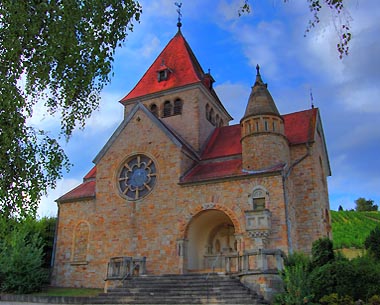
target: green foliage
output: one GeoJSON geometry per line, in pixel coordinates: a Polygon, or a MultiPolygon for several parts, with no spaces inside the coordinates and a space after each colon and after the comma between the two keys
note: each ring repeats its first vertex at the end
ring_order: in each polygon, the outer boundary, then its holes
{"type": "Polygon", "coordinates": [[[353,299],[349,296],[340,296],[336,293],[332,293],[323,297],[320,299],[320,303],[323,305],[354,305],[354,303],[353,299]]]}
{"type": "Polygon", "coordinates": [[[47,0],[33,1],[21,1],[5,0],[0,2],[0,174],[0,211],[6,218],[35,215],[38,201],[49,187],[54,187],[57,179],[61,177],[62,170],[70,166],[67,157],[57,141],[62,135],[68,140],[76,126],[84,126],[86,120],[98,105],[100,91],[109,81],[115,49],[124,41],[128,33],[133,27],[132,20],[139,20],[141,8],[137,1],[131,0],[118,1],[108,0],[95,0],[87,1],[71,0],[51,1],[47,0]],[[47,133],[27,125],[27,119],[32,116],[33,106],[41,100],[45,102],[47,112],[59,116],[61,124],[61,133],[56,137],[51,137],[47,133]]]}
{"type": "Polygon", "coordinates": [[[27,231],[27,227],[16,226],[9,233],[0,245],[0,290],[5,292],[28,293],[40,290],[47,279],[48,274],[45,269],[42,268],[43,262],[43,245],[42,240],[38,234],[31,234],[27,231]]]}
{"type": "Polygon", "coordinates": [[[366,212],[344,211],[341,212],[331,211],[332,227],[334,246],[335,249],[348,248],[352,247],[359,248],[364,248],[364,242],[368,235],[375,227],[379,225],[380,217],[380,212],[366,212]]]}
{"type": "MultiPolygon", "coordinates": [[[[332,241],[325,239],[320,239],[313,243],[312,250],[312,256],[310,259],[306,256],[298,253],[294,255],[290,255],[285,262],[285,268],[283,274],[285,292],[277,295],[275,304],[279,305],[300,304],[310,304],[320,301],[320,304],[352,304],[353,300],[367,300],[376,295],[380,295],[380,262],[372,256],[364,256],[349,260],[340,254],[334,255],[332,241]]],[[[377,302],[375,297],[373,302],[377,302]]]]}
{"type": "Polygon", "coordinates": [[[312,246],[312,266],[313,268],[320,267],[334,260],[334,256],[333,245],[332,241],[328,238],[321,238],[314,242],[312,246]]]}
{"type": "Polygon", "coordinates": [[[372,230],[369,235],[366,239],[364,243],[366,249],[379,261],[380,261],[380,226],[378,226],[372,230]]]}
{"type": "Polygon", "coordinates": [[[329,263],[320,267],[313,269],[310,275],[310,282],[315,300],[318,300],[324,296],[336,293],[340,296],[349,296],[355,300],[361,299],[366,300],[370,297],[376,294],[379,294],[380,288],[378,284],[380,281],[380,264],[374,261],[372,258],[363,256],[351,260],[340,257],[329,263]]]}
{"type": "Polygon", "coordinates": [[[39,220],[31,218],[27,218],[21,221],[14,219],[7,219],[4,217],[0,217],[0,290],[23,293],[41,290],[42,284],[45,284],[48,278],[53,246],[56,218],[43,218],[39,220]],[[26,279],[29,283],[23,283],[26,279]]]}
{"type": "Polygon", "coordinates": [[[379,295],[375,295],[371,297],[368,302],[369,302],[369,305],[380,305],[380,297],[379,295]]]}
{"type": "Polygon", "coordinates": [[[309,274],[310,262],[309,258],[307,256],[300,253],[296,253],[289,256],[282,274],[284,284],[284,288],[285,292],[276,296],[275,300],[275,304],[280,305],[295,305],[308,304],[312,297],[309,274]]]}
{"type": "Polygon", "coordinates": [[[380,263],[372,258],[371,256],[362,256],[364,257],[359,257],[351,261],[355,271],[352,277],[352,290],[351,294],[355,299],[359,299],[366,300],[374,295],[380,295],[380,263]]]}
{"type": "Polygon", "coordinates": [[[313,292],[316,300],[317,300],[328,294],[337,293],[340,295],[349,295],[352,297],[352,290],[355,284],[355,269],[353,265],[349,260],[345,259],[339,259],[326,264],[320,267],[313,269],[310,276],[311,278],[311,284],[313,288],[313,292]]]}
{"type": "Polygon", "coordinates": [[[356,206],[355,210],[359,212],[368,211],[378,211],[378,205],[375,205],[373,200],[369,199],[370,200],[367,200],[364,198],[361,197],[356,200],[355,201],[356,206]]]}

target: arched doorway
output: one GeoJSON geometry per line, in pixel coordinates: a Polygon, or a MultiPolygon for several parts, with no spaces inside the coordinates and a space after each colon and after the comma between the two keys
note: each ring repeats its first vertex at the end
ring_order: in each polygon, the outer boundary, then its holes
{"type": "Polygon", "coordinates": [[[237,252],[237,242],[235,236],[235,228],[233,223],[229,217],[222,211],[211,209],[212,210],[203,211],[196,215],[190,222],[187,232],[187,254],[186,252],[187,270],[191,272],[224,271],[224,256],[237,252]]]}

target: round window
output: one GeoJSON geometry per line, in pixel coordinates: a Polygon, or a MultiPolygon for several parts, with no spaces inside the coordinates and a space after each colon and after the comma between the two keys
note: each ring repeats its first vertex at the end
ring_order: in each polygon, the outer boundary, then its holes
{"type": "Polygon", "coordinates": [[[118,179],[118,186],[120,191],[127,199],[132,200],[137,200],[144,197],[151,192],[156,182],[156,168],[155,164],[152,159],[143,154],[139,154],[128,158],[121,168],[120,173],[118,179]]]}

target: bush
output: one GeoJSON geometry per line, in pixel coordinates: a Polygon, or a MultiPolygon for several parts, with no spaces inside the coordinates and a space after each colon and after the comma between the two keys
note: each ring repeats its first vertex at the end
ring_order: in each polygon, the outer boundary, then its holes
{"type": "Polygon", "coordinates": [[[354,303],[353,299],[349,296],[340,296],[336,293],[335,293],[324,296],[320,299],[320,303],[323,305],[354,305],[354,303]]]}
{"type": "Polygon", "coordinates": [[[380,305],[380,297],[379,295],[376,295],[372,296],[369,300],[369,305],[380,305]]]}
{"type": "Polygon", "coordinates": [[[363,256],[365,257],[360,257],[353,260],[352,261],[353,268],[355,271],[353,278],[354,285],[353,290],[353,298],[359,299],[366,300],[375,295],[380,295],[380,263],[376,260],[370,256],[363,256]]]}
{"type": "Polygon", "coordinates": [[[369,251],[371,255],[373,255],[379,262],[380,260],[380,228],[378,225],[376,228],[371,231],[369,235],[366,239],[364,243],[365,248],[369,251]]]}
{"type": "Polygon", "coordinates": [[[299,253],[295,253],[295,254],[288,256],[282,276],[283,279],[285,292],[276,296],[274,304],[283,305],[297,305],[310,304],[309,302],[312,298],[309,277],[310,259],[305,255],[299,253]]]}
{"type": "Polygon", "coordinates": [[[313,268],[320,267],[334,260],[334,256],[333,245],[332,241],[328,238],[322,238],[315,241],[312,246],[312,266],[313,268]]]}
{"type": "Polygon", "coordinates": [[[41,290],[43,284],[47,279],[47,272],[42,268],[43,260],[43,244],[41,239],[38,234],[30,235],[31,234],[24,229],[19,227],[12,230],[7,237],[0,245],[0,291],[20,293],[28,293],[41,290]]]}
{"type": "Polygon", "coordinates": [[[310,282],[315,299],[318,300],[326,295],[330,295],[334,293],[338,293],[340,295],[348,295],[354,297],[354,289],[356,281],[356,275],[355,268],[349,260],[345,259],[336,259],[335,261],[331,262],[313,270],[310,275],[310,282]]]}

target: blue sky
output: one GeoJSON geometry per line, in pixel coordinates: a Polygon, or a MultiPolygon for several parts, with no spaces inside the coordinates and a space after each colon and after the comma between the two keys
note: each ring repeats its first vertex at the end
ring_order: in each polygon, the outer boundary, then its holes
{"type": "MultiPolygon", "coordinates": [[[[380,104],[380,39],[380,5],[378,0],[364,0],[348,1],[348,13],[353,35],[349,56],[340,60],[335,46],[338,40],[337,26],[340,20],[327,11],[321,11],[321,23],[304,38],[306,26],[311,17],[306,0],[284,2],[279,0],[250,1],[253,11],[239,18],[237,12],[240,1],[229,0],[218,1],[182,0],[182,32],[205,71],[210,70],[216,81],[215,89],[226,108],[234,118],[231,124],[238,123],[243,115],[256,72],[255,65],[260,64],[262,79],[266,82],[279,110],[283,114],[310,108],[311,103],[310,92],[311,88],[315,106],[320,109],[329,155],[332,174],[328,179],[331,208],[336,210],[340,204],[346,209],[355,208],[354,200],[360,197],[371,199],[380,205],[380,104]]],[[[142,0],[143,12],[141,19],[122,47],[117,50],[112,81],[103,91],[100,107],[88,121],[85,130],[76,130],[71,140],[63,145],[73,165],[72,169],[59,181],[56,190],[50,190],[48,196],[43,198],[38,212],[40,216],[55,216],[57,209],[54,200],[82,182],[83,176],[94,166],[91,162],[123,119],[123,107],[117,102],[130,91],[176,32],[177,15],[173,0],[142,0]]],[[[34,116],[30,123],[55,132],[59,129],[57,118],[45,115],[43,105],[38,105],[34,116]]]]}

